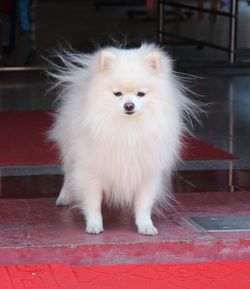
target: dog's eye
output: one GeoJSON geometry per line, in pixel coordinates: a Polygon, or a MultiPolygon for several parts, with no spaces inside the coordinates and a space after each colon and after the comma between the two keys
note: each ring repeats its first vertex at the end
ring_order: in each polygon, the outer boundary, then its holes
{"type": "Polygon", "coordinates": [[[137,95],[137,96],[141,97],[145,96],[146,93],[142,92],[138,92],[137,95]]]}
{"type": "Polygon", "coordinates": [[[118,92],[113,92],[114,95],[118,97],[121,96],[122,96],[122,92],[116,91],[118,92]]]}

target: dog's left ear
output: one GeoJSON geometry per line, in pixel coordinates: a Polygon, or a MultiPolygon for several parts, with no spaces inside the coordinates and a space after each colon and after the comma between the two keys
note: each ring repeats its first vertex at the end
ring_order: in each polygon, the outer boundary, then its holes
{"type": "Polygon", "coordinates": [[[109,69],[112,64],[115,60],[116,59],[116,55],[113,53],[106,50],[104,50],[100,53],[99,64],[99,69],[102,71],[109,69]]]}
{"type": "Polygon", "coordinates": [[[150,68],[154,71],[159,71],[161,68],[161,56],[159,52],[158,51],[154,51],[149,53],[144,57],[144,59],[150,68]]]}

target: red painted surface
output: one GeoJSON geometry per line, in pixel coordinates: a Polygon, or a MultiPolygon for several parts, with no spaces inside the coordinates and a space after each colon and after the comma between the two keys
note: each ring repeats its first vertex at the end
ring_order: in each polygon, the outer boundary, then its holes
{"type": "Polygon", "coordinates": [[[103,266],[71,267],[65,264],[55,265],[23,265],[0,267],[0,286],[4,289],[119,289],[158,289],[156,288],[176,289],[246,289],[250,288],[250,261],[242,261],[238,262],[202,263],[171,265],[162,264],[162,265],[145,264],[141,265],[103,266]]]}
{"type": "Polygon", "coordinates": [[[0,165],[12,166],[19,165],[39,165],[43,164],[50,165],[58,163],[57,158],[57,153],[52,144],[47,141],[46,133],[51,125],[52,116],[45,111],[14,111],[12,112],[0,112],[0,129],[1,133],[0,154],[0,165]]]}
{"type": "Polygon", "coordinates": [[[0,281],[2,288],[7,289],[13,289],[12,283],[11,281],[11,277],[10,277],[6,268],[2,266],[0,266],[0,281]]]}
{"type": "Polygon", "coordinates": [[[159,288],[170,289],[244,289],[250,288],[250,261],[234,263],[233,262],[223,263],[212,263],[177,265],[138,265],[103,267],[84,267],[74,268],[73,270],[81,288],[87,289],[108,288],[137,289],[142,288],[155,289],[159,288]]]}
{"type": "Polygon", "coordinates": [[[235,160],[239,158],[236,156],[223,150],[203,141],[199,139],[191,137],[192,136],[188,136],[184,138],[185,145],[184,150],[182,154],[182,159],[185,160],[235,160]]]}
{"type": "Polygon", "coordinates": [[[12,266],[0,267],[0,289],[30,289],[34,288],[39,289],[81,289],[72,271],[71,267],[65,264],[59,264],[55,265],[51,265],[22,265],[12,266]]]}
{"type": "Polygon", "coordinates": [[[138,234],[130,214],[112,210],[104,211],[104,220],[105,232],[99,235],[89,235],[84,232],[84,223],[83,218],[78,212],[63,208],[54,207],[54,199],[1,199],[0,204],[0,225],[1,229],[0,240],[0,264],[5,265],[9,264],[54,263],[64,262],[77,265],[98,265],[152,263],[175,263],[250,259],[250,232],[238,232],[214,233],[202,232],[186,221],[185,216],[210,215],[249,215],[250,194],[245,192],[227,193],[201,193],[177,194],[179,204],[174,211],[166,213],[166,218],[155,218],[155,223],[159,230],[159,236],[143,236],[138,234]]]}
{"type": "MultiPolygon", "coordinates": [[[[3,166],[28,165],[51,165],[58,164],[57,152],[53,144],[49,143],[46,138],[46,131],[50,128],[52,121],[52,116],[45,111],[17,111],[15,112],[0,112],[0,129],[1,133],[0,154],[0,165],[3,166]]],[[[186,146],[183,156],[183,160],[226,159],[236,159],[235,156],[215,147],[200,140],[190,137],[185,138],[186,146]]]]}

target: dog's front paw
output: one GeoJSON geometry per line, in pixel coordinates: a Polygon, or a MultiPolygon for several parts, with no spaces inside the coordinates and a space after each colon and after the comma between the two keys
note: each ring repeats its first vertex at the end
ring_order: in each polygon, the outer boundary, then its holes
{"type": "Polygon", "coordinates": [[[138,228],[138,233],[145,235],[157,235],[158,233],[158,232],[157,228],[152,225],[148,224],[150,225],[139,225],[138,228]]]}
{"type": "Polygon", "coordinates": [[[86,227],[86,233],[93,234],[98,234],[104,231],[102,224],[96,224],[92,223],[94,224],[88,224],[86,227]]]}

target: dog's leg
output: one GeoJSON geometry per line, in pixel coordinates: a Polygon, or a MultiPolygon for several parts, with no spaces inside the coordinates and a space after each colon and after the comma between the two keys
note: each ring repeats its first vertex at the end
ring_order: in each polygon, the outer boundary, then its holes
{"type": "Polygon", "coordinates": [[[151,213],[153,205],[158,194],[161,186],[161,182],[160,177],[154,177],[156,178],[149,179],[143,186],[136,194],[135,199],[135,219],[139,234],[150,235],[154,235],[158,234],[157,228],[154,225],[151,218],[151,213]]]}
{"type": "Polygon", "coordinates": [[[65,180],[62,188],[58,197],[56,201],[56,206],[66,206],[70,204],[69,188],[67,184],[67,181],[65,180]]]}
{"type": "Polygon", "coordinates": [[[85,216],[86,222],[86,232],[92,234],[98,234],[105,230],[103,228],[103,223],[101,209],[103,195],[101,186],[96,182],[91,181],[87,187],[86,186],[86,191],[84,194],[84,199],[82,205],[82,210],[85,216]]]}

